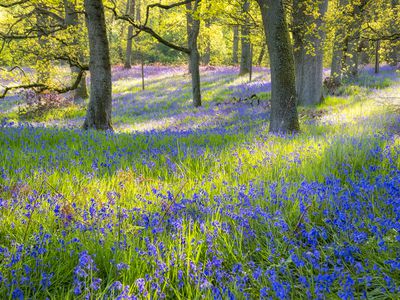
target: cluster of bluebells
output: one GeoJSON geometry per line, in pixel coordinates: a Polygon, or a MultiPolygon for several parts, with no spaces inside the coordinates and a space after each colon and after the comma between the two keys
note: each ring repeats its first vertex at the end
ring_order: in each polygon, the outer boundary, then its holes
{"type": "MultiPolygon", "coordinates": [[[[28,234],[34,238],[12,239],[0,248],[2,286],[0,293],[16,299],[54,289],[53,282],[65,281],[77,296],[92,297],[101,292],[112,298],[131,299],[156,295],[160,298],[172,297],[176,292],[185,295],[189,286],[195,287],[199,293],[219,299],[249,297],[289,299],[301,295],[322,299],[335,294],[344,299],[368,298],[368,291],[377,291],[383,295],[395,295],[399,293],[400,247],[400,172],[397,167],[400,151],[377,148],[369,154],[394,162],[385,172],[372,164],[348,179],[327,176],[323,181],[279,182],[263,182],[225,186],[223,192],[211,195],[201,188],[190,196],[182,195],[175,199],[171,191],[153,190],[152,194],[138,198],[138,205],[117,206],[119,194],[109,192],[105,203],[92,199],[86,204],[72,203],[68,218],[60,207],[65,207],[64,199],[50,192],[40,194],[36,191],[24,199],[16,194],[9,198],[1,197],[3,220],[6,210],[12,214],[12,228],[28,228],[34,214],[46,214],[50,224],[57,224],[58,229],[32,226],[28,234]],[[65,273],[56,272],[59,257],[70,260],[65,263],[73,269],[65,273]],[[295,222],[284,212],[298,204],[295,222]],[[159,203],[168,203],[167,207],[159,208],[159,203]],[[110,278],[105,274],[112,274],[113,282],[106,282],[110,278]],[[110,257],[106,264],[100,256],[110,257]]],[[[351,166],[343,165],[340,170],[343,174],[350,171],[351,166]]]]}

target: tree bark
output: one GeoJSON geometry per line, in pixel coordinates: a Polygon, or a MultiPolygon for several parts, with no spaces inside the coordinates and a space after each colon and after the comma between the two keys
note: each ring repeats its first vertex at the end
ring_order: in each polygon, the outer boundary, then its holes
{"type": "MultiPolygon", "coordinates": [[[[388,60],[389,65],[393,66],[397,66],[397,65],[400,60],[400,45],[398,45],[398,41],[392,41],[393,45],[389,51],[389,56],[388,54],[389,62],[388,60]]],[[[391,5],[394,10],[398,4],[399,5],[400,0],[391,0],[391,5]]],[[[393,19],[392,24],[392,26],[396,26],[396,23],[393,19]]]]}
{"type": "Polygon", "coordinates": [[[361,40],[359,48],[360,62],[363,65],[368,65],[370,62],[370,58],[368,53],[369,45],[369,41],[365,39],[361,40]]]}
{"type": "MultiPolygon", "coordinates": [[[[189,52],[190,50],[189,57],[189,62],[192,78],[192,87],[193,105],[196,107],[200,107],[202,104],[201,98],[200,81],[200,71],[199,67],[200,63],[200,55],[198,49],[198,37],[200,29],[200,21],[197,17],[195,20],[191,14],[191,29],[189,33],[188,40],[189,52]]],[[[194,6],[193,13],[198,9],[198,5],[199,1],[196,1],[194,6]]]]}
{"type": "MultiPolygon", "coordinates": [[[[344,57],[345,49],[347,44],[346,39],[345,29],[341,26],[336,30],[334,39],[332,59],[331,66],[331,71],[330,76],[333,80],[336,86],[340,85],[342,78],[342,69],[344,61],[344,57]]],[[[340,0],[338,4],[340,8],[347,4],[347,0],[340,0]]]]}
{"type": "Polygon", "coordinates": [[[322,92],[323,72],[323,45],[325,38],[325,33],[321,28],[323,24],[323,18],[328,6],[328,0],[321,1],[318,6],[319,16],[316,18],[306,12],[306,0],[293,0],[293,20],[294,56],[296,76],[296,89],[298,100],[298,104],[310,106],[322,102],[323,98],[322,92]],[[318,30],[311,35],[307,33],[307,29],[314,24],[318,30]]]}
{"type": "MultiPolygon", "coordinates": [[[[47,16],[41,13],[40,10],[45,10],[47,5],[40,3],[36,5],[38,9],[36,12],[36,26],[38,42],[42,52],[40,53],[44,53],[47,46],[46,33],[45,33],[47,25],[48,20],[47,16]]],[[[37,83],[47,84],[50,78],[49,70],[51,66],[50,61],[40,54],[37,57],[37,83]]]]}
{"type": "Polygon", "coordinates": [[[239,64],[238,63],[238,58],[239,40],[239,27],[238,25],[234,25],[233,28],[233,42],[232,63],[235,65],[239,64]]]}
{"type": "Polygon", "coordinates": [[[206,20],[205,23],[205,28],[207,29],[206,44],[203,60],[204,65],[209,65],[211,60],[211,46],[210,33],[209,35],[211,25],[210,20],[206,20]]]}
{"type": "Polygon", "coordinates": [[[257,61],[257,65],[260,66],[262,65],[262,62],[265,55],[266,45],[265,43],[264,43],[261,48],[261,50],[257,61]]]}
{"type": "Polygon", "coordinates": [[[104,8],[102,0],[85,0],[84,3],[88,33],[90,52],[90,60],[89,67],[91,78],[90,100],[85,121],[83,127],[85,129],[108,130],[112,130],[111,122],[112,96],[111,70],[109,49],[104,12],[104,8]]]}
{"type": "Polygon", "coordinates": [[[271,69],[271,82],[272,86],[270,127],[269,131],[273,133],[287,133],[299,131],[299,125],[296,102],[295,76],[294,65],[293,51],[291,43],[282,0],[257,0],[261,11],[268,49],[269,53],[271,69]]]}
{"type": "Polygon", "coordinates": [[[378,40],[376,41],[375,50],[375,71],[374,69],[375,74],[378,74],[380,71],[380,63],[379,59],[380,41],[378,40]]]}
{"type": "Polygon", "coordinates": [[[356,33],[352,36],[351,36],[347,43],[347,50],[345,54],[345,77],[350,78],[355,78],[358,76],[359,56],[358,50],[359,46],[359,35],[360,34],[356,33]]]}
{"type": "Polygon", "coordinates": [[[249,11],[250,5],[250,1],[246,0],[245,1],[243,5],[243,13],[245,17],[245,24],[241,26],[241,52],[240,71],[240,75],[244,75],[249,73],[250,71],[251,50],[250,39],[250,27],[248,23],[248,20],[247,15],[249,11]]]}
{"type": "MultiPolygon", "coordinates": [[[[130,69],[131,67],[132,53],[132,41],[133,29],[134,29],[132,25],[129,25],[128,29],[126,50],[124,68],[126,69],[130,69]]],[[[127,11],[128,15],[132,18],[134,18],[135,14],[135,0],[127,0],[127,11]]]]}
{"type": "MultiPolygon", "coordinates": [[[[78,14],[76,12],[74,4],[68,0],[64,0],[65,14],[65,24],[68,26],[78,26],[79,24],[78,14]]],[[[86,73],[83,73],[81,80],[77,88],[73,93],[73,98],[75,102],[79,101],[79,100],[88,98],[88,94],[86,82],[86,73]]],[[[72,78],[76,78],[81,70],[75,66],[71,66],[72,78]]],[[[75,38],[73,41],[73,45],[78,45],[79,41],[75,38]]],[[[81,53],[78,58],[83,61],[83,57],[81,53]]]]}
{"type": "MultiPolygon", "coordinates": [[[[191,3],[187,3],[185,4],[186,8],[186,12],[187,26],[188,46],[189,50],[191,46],[191,44],[190,37],[192,32],[193,22],[192,9],[192,5],[191,3]]],[[[192,72],[192,61],[189,53],[188,71],[190,75],[192,72]]]]}
{"type": "Polygon", "coordinates": [[[347,37],[347,46],[345,56],[345,65],[344,69],[345,73],[345,77],[350,78],[354,78],[358,77],[359,55],[360,42],[362,17],[362,8],[365,4],[367,0],[363,0],[357,4],[353,4],[353,9],[352,13],[353,21],[351,27],[346,29],[350,32],[347,37]]]}

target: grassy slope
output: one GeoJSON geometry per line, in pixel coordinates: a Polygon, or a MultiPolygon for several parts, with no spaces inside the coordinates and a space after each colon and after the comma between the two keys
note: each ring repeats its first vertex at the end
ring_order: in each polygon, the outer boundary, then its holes
{"type": "MultiPolygon", "coordinates": [[[[145,92],[132,94],[139,82],[121,79],[115,82],[115,115],[117,135],[52,128],[4,125],[0,132],[0,219],[2,223],[0,230],[0,295],[24,294],[40,298],[99,297],[133,293],[139,297],[162,296],[185,299],[221,297],[254,298],[271,296],[276,298],[339,297],[363,296],[395,299],[399,292],[399,171],[400,163],[399,116],[395,109],[376,100],[384,91],[371,92],[356,85],[343,89],[345,96],[327,99],[317,110],[301,108],[303,133],[290,137],[271,136],[267,132],[268,109],[263,106],[252,106],[247,103],[215,105],[215,100],[222,101],[228,97],[258,92],[258,87],[246,84],[243,79],[236,79],[232,70],[218,70],[205,76],[205,107],[194,111],[187,102],[188,78],[180,75],[155,77],[145,92]]],[[[366,76],[362,79],[373,87],[389,80],[384,77],[378,79],[366,76]]],[[[399,85],[388,87],[383,83],[385,95],[399,95],[399,85]]],[[[51,124],[78,124],[79,118],[58,121],[51,124]]],[[[264,74],[259,73],[260,87],[266,87],[264,74]]]]}

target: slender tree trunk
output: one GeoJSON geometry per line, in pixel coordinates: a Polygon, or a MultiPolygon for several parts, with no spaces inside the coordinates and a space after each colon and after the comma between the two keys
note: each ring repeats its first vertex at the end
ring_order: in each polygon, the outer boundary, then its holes
{"type": "Polygon", "coordinates": [[[111,121],[112,99],[111,67],[110,62],[109,43],[108,43],[104,11],[102,0],[85,0],[84,4],[86,15],[86,20],[88,31],[90,54],[90,60],[89,67],[91,78],[90,100],[85,121],[83,127],[85,129],[112,130],[111,121]]]}
{"type": "MultiPolygon", "coordinates": [[[[192,8],[192,4],[190,3],[186,3],[186,11],[187,27],[188,45],[189,50],[190,49],[191,45],[190,37],[192,32],[193,23],[192,8]]],[[[189,54],[188,71],[190,75],[192,72],[192,61],[189,54]]]]}
{"type": "MultiPolygon", "coordinates": [[[[141,75],[142,89],[144,92],[145,88],[145,71],[144,73],[145,60],[143,51],[141,50],[140,43],[138,42],[140,37],[137,37],[135,41],[136,41],[137,49],[137,55],[138,55],[137,59],[140,63],[141,69],[141,75]]],[[[141,0],[136,0],[136,6],[137,4],[136,11],[136,20],[139,24],[141,21],[141,0]]]]}
{"type": "Polygon", "coordinates": [[[299,130],[299,124],[296,103],[295,77],[293,51],[291,43],[282,0],[257,0],[261,11],[268,49],[269,53],[271,69],[271,80],[272,88],[271,103],[270,132],[277,133],[282,133],[295,132],[299,130]]]}
{"type": "Polygon", "coordinates": [[[376,41],[375,50],[375,74],[378,74],[380,71],[380,63],[379,59],[380,41],[378,40],[376,41]]]}
{"type": "MultiPolygon", "coordinates": [[[[126,69],[130,69],[131,67],[132,53],[132,41],[133,29],[134,29],[132,25],[131,24],[128,28],[127,38],[126,51],[124,67],[126,69]]],[[[127,0],[127,12],[131,18],[134,18],[135,14],[135,0],[127,0]]]]}
{"type": "MultiPolygon", "coordinates": [[[[200,57],[198,49],[198,44],[197,44],[200,27],[200,19],[194,19],[191,15],[191,29],[190,33],[188,37],[190,54],[189,55],[189,60],[190,68],[192,76],[192,88],[193,104],[196,108],[202,105],[201,97],[200,82],[200,71],[199,67],[200,63],[200,57]]],[[[196,0],[193,11],[194,13],[198,8],[199,0],[196,0]]]]}
{"type": "MultiPolygon", "coordinates": [[[[333,50],[331,66],[331,71],[330,76],[333,80],[336,86],[340,85],[342,78],[342,68],[343,68],[345,48],[347,47],[346,36],[345,30],[343,27],[339,27],[336,31],[333,46],[333,50]]],[[[344,5],[346,5],[348,0],[339,0],[339,8],[343,8],[344,5]]]]}
{"type": "MultiPolygon", "coordinates": [[[[400,46],[398,43],[398,41],[392,41],[393,45],[390,50],[389,55],[389,65],[393,66],[397,66],[397,65],[400,60],[400,46]]],[[[392,9],[395,9],[397,5],[399,5],[400,0],[391,0],[391,3],[392,9]]],[[[393,19],[392,24],[392,26],[396,27],[396,23],[393,19]]]]}
{"type": "Polygon", "coordinates": [[[257,65],[260,66],[262,65],[262,62],[265,55],[266,46],[265,42],[262,46],[257,62],[257,65]]]}
{"type": "Polygon", "coordinates": [[[332,78],[336,85],[339,85],[342,79],[342,67],[344,52],[344,47],[342,39],[342,35],[338,32],[336,32],[335,35],[334,43],[333,48],[333,52],[331,66],[331,70],[330,77],[332,78]]]}
{"type": "Polygon", "coordinates": [[[247,15],[249,11],[250,5],[250,1],[246,0],[245,1],[243,5],[243,13],[245,17],[245,24],[241,26],[241,52],[240,71],[240,75],[244,75],[249,73],[250,71],[251,50],[250,39],[250,27],[248,23],[248,20],[247,15]]]}
{"type": "Polygon", "coordinates": [[[239,40],[239,29],[238,25],[234,25],[233,28],[233,52],[232,63],[235,65],[239,64],[238,63],[238,58],[239,40]]]}
{"type": "MultiPolygon", "coordinates": [[[[68,0],[64,0],[65,14],[65,24],[68,26],[73,26],[75,27],[79,25],[78,15],[75,10],[75,5],[68,0]]],[[[83,73],[81,80],[77,88],[74,92],[73,97],[75,102],[78,102],[79,100],[88,98],[88,94],[86,82],[86,73],[83,73]]],[[[80,71],[79,67],[71,66],[72,77],[75,78],[80,71]]],[[[73,45],[78,45],[79,41],[75,38],[73,41],[73,45]]],[[[82,54],[79,54],[79,59],[83,61],[84,59],[82,54]]]]}
{"type": "Polygon", "coordinates": [[[205,22],[205,26],[207,34],[206,39],[206,44],[205,51],[203,59],[204,65],[209,65],[211,60],[211,46],[210,33],[209,35],[211,25],[210,20],[206,20],[205,22]]]}
{"type": "Polygon", "coordinates": [[[319,16],[316,18],[306,12],[307,0],[293,0],[293,22],[294,28],[293,32],[294,42],[294,54],[296,77],[296,89],[299,105],[315,105],[319,103],[323,100],[322,90],[323,74],[323,45],[325,38],[325,34],[322,29],[323,17],[327,10],[328,1],[324,0],[318,4],[319,16]],[[311,35],[307,33],[307,28],[315,24],[318,30],[311,35]],[[307,53],[312,49],[314,53],[307,53]]]}
{"type": "Polygon", "coordinates": [[[359,36],[357,33],[351,37],[348,41],[347,47],[347,51],[345,54],[345,76],[348,78],[355,78],[358,76],[359,56],[358,50],[359,46],[359,36]]]}
{"type": "MultiPolygon", "coordinates": [[[[49,71],[51,67],[50,61],[43,56],[39,54],[37,57],[37,82],[45,84],[49,81],[50,77],[49,71]]],[[[39,10],[36,13],[36,19],[37,33],[38,43],[43,50],[45,50],[47,46],[47,42],[45,38],[47,32],[45,32],[48,20],[47,16],[43,15],[39,10]]],[[[37,7],[45,11],[46,7],[45,4],[39,3],[37,7]]]]}
{"type": "Polygon", "coordinates": [[[368,52],[367,52],[369,48],[369,41],[365,39],[361,40],[359,48],[360,58],[360,63],[363,65],[368,65],[370,62],[370,60],[368,52]]]}
{"type": "MultiPolygon", "coordinates": [[[[135,38],[135,41],[137,53],[137,61],[140,61],[141,64],[144,64],[144,56],[141,50],[141,48],[139,44],[140,38],[140,36],[139,36],[135,38]]],[[[139,24],[141,21],[141,1],[143,0],[135,0],[136,4],[136,20],[139,24]]]]}
{"type": "Polygon", "coordinates": [[[400,60],[400,47],[395,45],[390,49],[389,56],[389,60],[388,62],[390,66],[397,66],[397,65],[400,60]]]}
{"type": "Polygon", "coordinates": [[[345,68],[344,66],[345,73],[345,77],[350,78],[354,78],[358,77],[359,55],[360,42],[362,17],[362,12],[361,7],[366,4],[364,0],[357,4],[353,4],[353,10],[352,15],[353,15],[351,27],[347,29],[350,32],[347,39],[347,50],[345,54],[345,68]]]}

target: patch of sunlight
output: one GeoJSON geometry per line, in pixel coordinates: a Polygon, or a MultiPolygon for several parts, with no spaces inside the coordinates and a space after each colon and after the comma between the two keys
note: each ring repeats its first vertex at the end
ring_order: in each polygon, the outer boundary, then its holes
{"type": "Polygon", "coordinates": [[[172,126],[177,123],[177,118],[173,117],[166,117],[161,119],[155,120],[148,120],[144,122],[132,124],[123,124],[118,128],[118,132],[125,133],[130,133],[135,131],[140,132],[144,132],[154,130],[162,130],[172,126]]]}

